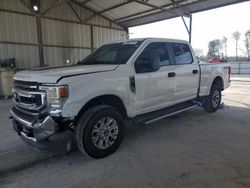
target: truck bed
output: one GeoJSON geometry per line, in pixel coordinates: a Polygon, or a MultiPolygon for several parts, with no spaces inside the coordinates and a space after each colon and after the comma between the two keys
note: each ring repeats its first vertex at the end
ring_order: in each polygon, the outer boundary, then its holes
{"type": "Polygon", "coordinates": [[[210,88],[215,77],[219,76],[223,77],[222,83],[223,85],[223,89],[227,89],[225,88],[229,87],[230,79],[230,70],[231,72],[230,64],[228,63],[209,63],[200,61],[199,63],[200,67],[200,89],[199,96],[205,96],[209,94],[210,88]]]}

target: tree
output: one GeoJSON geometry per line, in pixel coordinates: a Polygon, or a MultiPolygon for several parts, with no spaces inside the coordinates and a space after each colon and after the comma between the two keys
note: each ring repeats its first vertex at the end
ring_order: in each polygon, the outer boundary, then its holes
{"type": "Polygon", "coordinates": [[[204,55],[204,53],[202,49],[200,49],[194,48],[194,53],[197,59],[202,60],[200,61],[205,61],[206,59],[204,55]]]}
{"type": "Polygon", "coordinates": [[[225,51],[224,50],[225,54],[226,59],[227,57],[227,43],[228,39],[224,36],[221,41],[223,47],[225,51]]]}
{"type": "Polygon", "coordinates": [[[235,41],[236,47],[236,61],[238,61],[238,42],[240,38],[241,34],[239,31],[235,31],[232,35],[232,37],[235,41]]]}
{"type": "Polygon", "coordinates": [[[195,48],[194,51],[196,57],[200,57],[203,56],[203,51],[204,50],[195,48]]]}
{"type": "Polygon", "coordinates": [[[218,39],[217,39],[210,41],[208,44],[208,49],[209,47],[208,51],[208,55],[207,53],[208,58],[213,58],[220,57],[221,43],[222,42],[218,39]]]}
{"type": "Polygon", "coordinates": [[[245,45],[248,58],[248,61],[250,61],[250,30],[248,30],[245,34],[245,45]]]}

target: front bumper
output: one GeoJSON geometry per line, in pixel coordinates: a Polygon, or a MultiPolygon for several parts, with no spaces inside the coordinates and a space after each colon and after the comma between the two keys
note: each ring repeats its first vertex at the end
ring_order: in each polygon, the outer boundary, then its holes
{"type": "Polygon", "coordinates": [[[54,119],[49,116],[43,117],[44,118],[38,117],[33,117],[25,114],[19,111],[14,107],[13,107],[10,112],[13,123],[13,127],[14,129],[23,140],[33,146],[42,150],[50,151],[55,152],[66,152],[70,151],[72,146],[73,136],[74,135],[72,131],[66,129],[64,130],[59,130],[59,126],[54,120],[54,119]]]}

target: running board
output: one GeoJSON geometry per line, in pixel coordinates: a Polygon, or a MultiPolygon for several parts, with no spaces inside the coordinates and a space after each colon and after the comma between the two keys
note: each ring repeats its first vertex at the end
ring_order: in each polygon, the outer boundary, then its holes
{"type": "Polygon", "coordinates": [[[199,106],[199,105],[191,101],[183,103],[168,107],[163,109],[148,113],[140,115],[137,116],[133,118],[133,122],[138,125],[146,125],[162,119],[168,117],[182,112],[193,108],[199,106]]]}

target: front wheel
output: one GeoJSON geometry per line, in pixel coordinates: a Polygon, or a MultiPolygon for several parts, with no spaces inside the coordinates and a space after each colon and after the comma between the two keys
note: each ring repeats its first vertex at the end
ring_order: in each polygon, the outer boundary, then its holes
{"type": "Polygon", "coordinates": [[[219,109],[221,102],[221,88],[220,88],[216,85],[215,84],[211,86],[210,94],[206,97],[203,105],[205,111],[209,112],[210,113],[215,112],[219,109]]]}
{"type": "Polygon", "coordinates": [[[76,131],[76,138],[78,147],[81,152],[84,153],[93,158],[102,158],[107,156],[111,154],[117,150],[123,139],[124,133],[124,122],[123,118],[118,111],[114,108],[109,106],[103,105],[99,105],[90,109],[83,114],[77,126],[76,131]]]}

